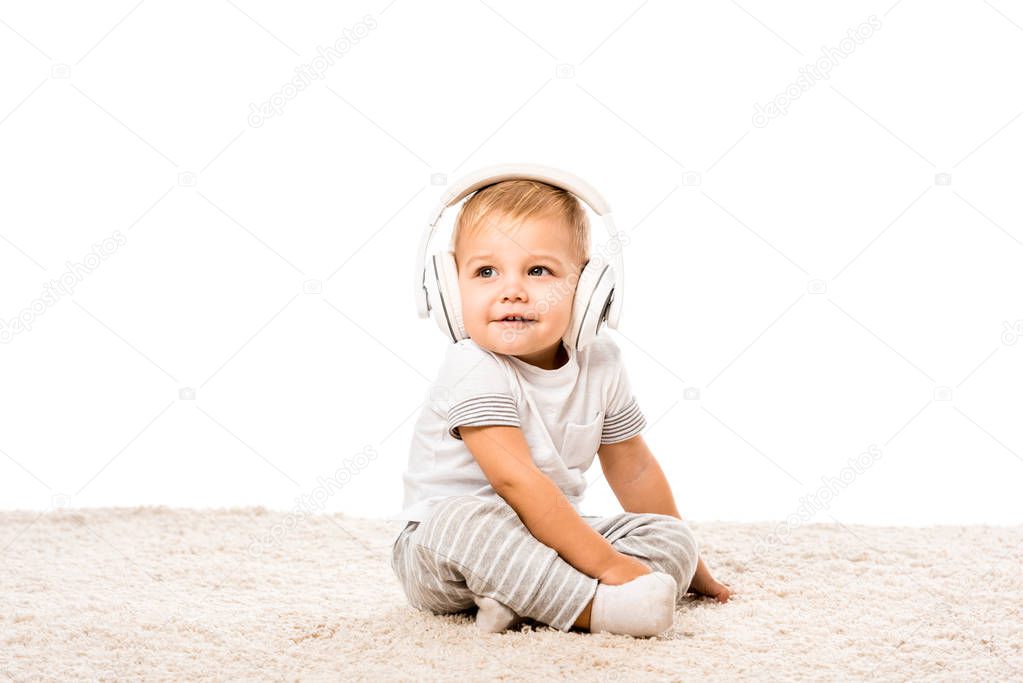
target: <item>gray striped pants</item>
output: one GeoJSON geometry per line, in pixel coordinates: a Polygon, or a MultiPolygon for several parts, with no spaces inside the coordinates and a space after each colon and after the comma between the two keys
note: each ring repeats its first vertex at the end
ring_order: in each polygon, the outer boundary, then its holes
{"type": "MultiPolygon", "coordinates": [[[[565,562],[555,550],[535,538],[506,501],[465,495],[447,498],[438,503],[424,522],[410,521],[393,542],[391,564],[411,607],[436,614],[458,613],[474,607],[473,595],[486,596],[504,603],[519,615],[567,632],[595,594],[598,581],[565,562]]],[[[695,536],[684,521],[668,515],[649,513],[621,513],[606,517],[585,516],[581,518],[620,552],[636,558],[654,570],[673,575],[678,585],[677,600],[686,593],[696,569],[699,549],[695,536]]]]}

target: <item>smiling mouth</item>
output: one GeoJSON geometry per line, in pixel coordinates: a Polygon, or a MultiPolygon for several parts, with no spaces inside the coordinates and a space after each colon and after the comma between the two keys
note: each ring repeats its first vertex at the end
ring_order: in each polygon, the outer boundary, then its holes
{"type": "Polygon", "coordinates": [[[536,320],[519,317],[506,317],[492,322],[504,325],[520,325],[531,324],[537,322],[536,320]]]}

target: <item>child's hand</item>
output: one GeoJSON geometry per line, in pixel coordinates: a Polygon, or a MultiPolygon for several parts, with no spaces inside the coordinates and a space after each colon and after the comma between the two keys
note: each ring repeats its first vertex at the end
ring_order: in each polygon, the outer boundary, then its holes
{"type": "Polygon", "coordinates": [[[597,577],[600,583],[611,585],[620,585],[626,583],[638,577],[653,572],[648,566],[633,557],[619,552],[615,557],[612,563],[597,577]]]}

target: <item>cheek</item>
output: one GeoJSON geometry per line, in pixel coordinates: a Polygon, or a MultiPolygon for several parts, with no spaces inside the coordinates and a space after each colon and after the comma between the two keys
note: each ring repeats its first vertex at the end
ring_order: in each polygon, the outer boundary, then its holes
{"type": "Polygon", "coordinates": [[[566,319],[570,317],[573,303],[573,292],[565,293],[565,289],[563,286],[549,290],[546,301],[546,305],[548,309],[548,316],[559,319],[564,318],[566,319]]]}
{"type": "Polygon", "coordinates": [[[572,296],[558,296],[557,289],[550,287],[543,287],[531,295],[535,311],[545,319],[550,322],[558,323],[567,322],[571,315],[572,305],[572,296]]]}
{"type": "Polygon", "coordinates": [[[468,317],[476,317],[480,315],[485,311],[485,307],[483,299],[478,291],[473,288],[467,288],[460,291],[463,316],[468,317]]]}

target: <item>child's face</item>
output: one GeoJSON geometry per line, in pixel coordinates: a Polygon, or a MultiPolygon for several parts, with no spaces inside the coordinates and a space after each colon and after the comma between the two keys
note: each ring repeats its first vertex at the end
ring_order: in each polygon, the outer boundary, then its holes
{"type": "Polygon", "coordinates": [[[577,280],[583,265],[571,251],[569,227],[555,217],[523,219],[516,227],[506,217],[498,216],[471,234],[462,234],[455,252],[464,326],[471,339],[484,348],[497,353],[515,356],[528,363],[550,369],[569,325],[577,280]],[[525,317],[529,322],[502,322],[509,314],[525,317]]]}

